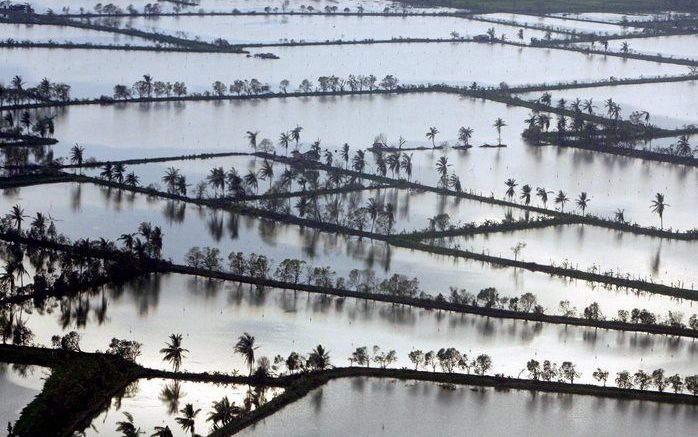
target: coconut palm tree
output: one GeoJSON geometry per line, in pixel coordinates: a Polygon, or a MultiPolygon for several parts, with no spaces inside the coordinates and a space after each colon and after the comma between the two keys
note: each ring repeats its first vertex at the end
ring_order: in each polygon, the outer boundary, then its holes
{"type": "Polygon", "coordinates": [[[513,197],[515,193],[515,187],[518,186],[515,179],[511,178],[510,178],[505,181],[505,185],[508,187],[506,192],[505,193],[506,196],[511,200],[513,197]]]}
{"type": "Polygon", "coordinates": [[[269,180],[269,189],[272,185],[274,176],[273,163],[265,159],[262,164],[260,171],[260,178],[263,180],[269,180]]]}
{"type": "Polygon", "coordinates": [[[330,358],[329,353],[322,345],[318,345],[308,356],[308,362],[310,365],[310,367],[319,370],[323,370],[330,367],[330,358]]]}
{"type": "Polygon", "coordinates": [[[252,147],[256,152],[257,148],[257,139],[259,132],[260,131],[247,131],[246,133],[246,137],[248,140],[250,147],[252,147]]]}
{"type": "Polygon", "coordinates": [[[436,168],[437,172],[440,176],[440,183],[445,187],[446,185],[448,172],[451,165],[448,162],[448,158],[445,156],[441,156],[436,164],[436,168]]]}
{"type": "Polygon", "coordinates": [[[495,127],[498,133],[498,145],[501,145],[501,129],[507,125],[503,119],[501,118],[497,118],[493,126],[495,127]]]}
{"type": "Polygon", "coordinates": [[[536,190],[536,196],[540,197],[541,200],[543,204],[544,208],[547,208],[548,194],[552,194],[554,192],[552,191],[546,191],[546,189],[541,187],[537,187],[536,190]]]}
{"type": "Polygon", "coordinates": [[[593,103],[593,99],[589,98],[591,99],[588,99],[584,100],[583,105],[583,109],[589,114],[593,114],[594,110],[596,107],[593,103]]]}
{"type": "Polygon", "coordinates": [[[290,133],[291,139],[295,140],[296,145],[296,149],[298,147],[301,134],[301,132],[303,129],[301,126],[297,125],[296,127],[292,129],[290,133]]]}
{"type": "Polygon", "coordinates": [[[182,347],[182,341],[183,339],[181,334],[171,334],[169,338],[169,343],[166,343],[166,347],[161,349],[160,353],[164,354],[163,361],[167,361],[172,364],[174,372],[178,372],[185,354],[190,351],[182,347]]]}
{"type": "Polygon", "coordinates": [[[385,204],[384,213],[384,214],[387,219],[388,225],[388,233],[391,233],[395,218],[394,215],[394,211],[395,209],[393,204],[389,202],[385,204]]]}
{"type": "Polygon", "coordinates": [[[286,153],[287,156],[288,154],[288,147],[291,141],[291,135],[288,134],[290,133],[284,132],[280,134],[279,140],[279,144],[285,149],[286,153]]]}
{"type": "Polygon", "coordinates": [[[400,166],[405,172],[407,176],[408,181],[412,180],[411,179],[412,171],[412,162],[413,154],[410,154],[404,153],[401,159],[400,166]]]}
{"type": "Polygon", "coordinates": [[[663,193],[656,193],[655,198],[652,202],[651,205],[652,212],[656,213],[660,219],[660,229],[663,229],[663,216],[665,208],[671,205],[665,204],[665,197],[663,193]]]}
{"type": "Polygon", "coordinates": [[[345,143],[342,147],[341,156],[345,163],[345,170],[348,166],[349,158],[349,147],[348,143],[345,143]]]}
{"type": "Polygon", "coordinates": [[[234,352],[242,355],[245,361],[249,368],[249,374],[252,375],[254,369],[255,357],[255,350],[259,348],[259,346],[255,346],[255,337],[251,336],[249,333],[245,332],[238,340],[234,347],[234,352]]]}
{"type": "Polygon", "coordinates": [[[472,128],[468,127],[460,127],[458,137],[464,147],[468,147],[470,145],[469,142],[473,135],[474,131],[472,128]]]}
{"type": "Polygon", "coordinates": [[[529,205],[530,204],[532,188],[530,185],[527,184],[522,187],[522,190],[521,199],[524,200],[525,205],[529,205]]]}
{"type": "Polygon", "coordinates": [[[126,418],[126,420],[116,422],[116,431],[121,432],[124,437],[137,437],[138,435],[143,433],[140,428],[136,428],[133,417],[128,411],[123,413],[126,418]]]}
{"type": "Polygon", "coordinates": [[[212,410],[208,415],[207,420],[213,423],[214,430],[220,425],[224,426],[230,423],[241,413],[241,409],[235,405],[235,402],[231,402],[226,395],[219,401],[214,401],[212,405],[212,410]]]}
{"type": "Polygon", "coordinates": [[[129,172],[131,173],[128,173],[125,179],[125,184],[126,184],[132,187],[136,187],[140,185],[140,178],[133,172],[129,172]]]}
{"type": "Polygon", "coordinates": [[[252,170],[248,170],[250,171],[244,176],[244,181],[247,187],[254,189],[255,193],[258,191],[258,181],[256,173],[252,170]]]}
{"type": "Polygon", "coordinates": [[[564,209],[565,203],[569,201],[569,199],[565,193],[561,190],[560,190],[554,200],[554,201],[556,205],[560,205],[561,207],[560,211],[564,213],[564,209]]]}
{"type": "Polygon", "coordinates": [[[161,426],[157,426],[153,428],[155,432],[150,436],[153,437],[173,437],[173,433],[172,432],[168,426],[163,427],[161,426]]]}
{"type": "Polygon", "coordinates": [[[437,135],[439,132],[437,128],[435,127],[430,127],[426,134],[426,138],[430,140],[432,143],[433,148],[435,148],[435,139],[437,135]]]}
{"type": "Polygon", "coordinates": [[[180,177],[180,173],[179,170],[173,167],[169,167],[166,171],[164,175],[161,180],[167,185],[169,192],[174,192],[177,186],[178,181],[180,177]]]}
{"type": "Polygon", "coordinates": [[[192,436],[195,436],[195,419],[201,410],[202,409],[195,409],[191,403],[187,403],[184,408],[180,410],[181,416],[174,419],[182,428],[186,432],[190,431],[192,436]]]}
{"type": "Polygon", "coordinates": [[[582,215],[584,215],[589,202],[590,202],[590,198],[588,196],[586,192],[582,192],[579,196],[576,201],[577,206],[582,210],[582,215]]]}
{"type": "Polygon", "coordinates": [[[382,209],[380,205],[375,198],[369,198],[368,203],[366,207],[367,212],[372,221],[371,228],[371,232],[373,232],[374,225],[377,218],[382,209]]]}
{"type": "Polygon", "coordinates": [[[352,169],[358,172],[363,172],[364,170],[366,161],[365,160],[365,154],[363,150],[357,150],[352,160],[352,169]]]}
{"type": "Polygon", "coordinates": [[[24,210],[19,206],[21,205],[15,204],[11,209],[9,215],[10,221],[15,223],[18,233],[21,233],[21,227],[23,220],[29,216],[24,215],[24,210]]]}
{"type": "Polygon", "coordinates": [[[225,193],[226,177],[226,173],[223,167],[217,167],[211,169],[209,175],[207,176],[207,180],[214,190],[214,192],[217,192],[219,188],[225,193]]]}
{"type": "Polygon", "coordinates": [[[81,166],[83,162],[83,157],[85,149],[76,143],[71,149],[70,155],[70,159],[71,163],[76,165],[81,166]]]}
{"type": "Polygon", "coordinates": [[[615,221],[621,223],[625,223],[624,210],[625,209],[617,209],[615,213],[614,212],[614,217],[615,221]]]}

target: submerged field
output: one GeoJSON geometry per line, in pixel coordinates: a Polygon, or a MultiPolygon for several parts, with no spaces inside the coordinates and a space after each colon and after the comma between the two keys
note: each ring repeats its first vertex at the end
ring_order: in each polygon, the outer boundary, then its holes
{"type": "Polygon", "coordinates": [[[679,435],[694,429],[697,398],[698,279],[693,258],[698,248],[697,189],[695,20],[684,11],[620,9],[614,4],[573,14],[523,5],[503,8],[498,2],[468,10],[380,1],[265,2],[254,0],[96,4],[41,0],[10,10],[0,5],[0,282],[0,422],[10,435],[289,435],[293,436],[474,434],[555,435],[679,435]]]}

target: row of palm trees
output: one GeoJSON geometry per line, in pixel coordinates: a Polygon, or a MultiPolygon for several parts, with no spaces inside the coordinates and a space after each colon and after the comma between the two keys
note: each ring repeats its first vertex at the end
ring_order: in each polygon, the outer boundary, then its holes
{"type": "Polygon", "coordinates": [[[10,85],[6,86],[0,83],[0,107],[6,102],[10,102],[16,105],[23,103],[36,103],[44,101],[57,100],[63,102],[70,100],[70,86],[63,83],[56,83],[52,82],[47,78],[43,78],[36,86],[28,87],[22,76],[16,75],[10,81],[10,85]]]}

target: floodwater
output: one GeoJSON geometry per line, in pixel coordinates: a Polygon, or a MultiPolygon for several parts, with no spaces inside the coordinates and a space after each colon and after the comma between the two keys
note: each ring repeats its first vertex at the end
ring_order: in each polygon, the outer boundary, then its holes
{"type": "MultiPolygon", "coordinates": [[[[694,81],[676,82],[612,86],[593,88],[587,88],[551,91],[553,105],[561,98],[566,100],[568,104],[578,98],[582,101],[592,99],[595,113],[607,116],[605,102],[610,98],[621,106],[621,115],[626,120],[635,111],[647,111],[650,115],[649,122],[661,128],[674,129],[696,124],[695,107],[694,103],[698,97],[698,84],[694,81]]],[[[535,100],[542,96],[543,92],[536,92],[519,95],[524,99],[535,100]]]]}
{"type": "MultiPolygon", "coordinates": [[[[174,435],[185,435],[174,419],[183,415],[179,412],[187,404],[191,403],[195,410],[201,410],[195,417],[195,431],[204,436],[213,424],[207,419],[212,410],[212,404],[226,397],[237,406],[242,408],[247,394],[252,388],[246,385],[232,385],[170,380],[159,378],[152,379],[140,379],[131,384],[121,396],[113,398],[108,408],[92,421],[89,428],[85,430],[85,436],[105,436],[116,435],[117,422],[126,420],[124,413],[133,415],[135,425],[146,435],[151,435],[156,426],[169,427],[174,435]]],[[[266,388],[259,402],[268,401],[282,392],[280,388],[266,388]]]]}
{"type": "Polygon", "coordinates": [[[50,369],[38,366],[28,366],[11,364],[0,362],[0,393],[2,400],[0,403],[0,422],[5,430],[7,425],[15,422],[19,417],[21,410],[39,394],[44,384],[44,380],[49,376],[50,369]]]}
{"type": "Polygon", "coordinates": [[[472,358],[484,352],[492,356],[492,372],[518,376],[529,359],[575,362],[581,374],[580,381],[592,383],[592,371],[601,366],[613,374],[624,369],[630,370],[663,368],[669,373],[692,374],[697,346],[689,339],[526,322],[425,310],[347,298],[343,299],[269,288],[261,292],[249,286],[182,275],[154,275],[119,286],[104,287],[88,297],[66,298],[61,305],[50,311],[38,311],[25,315],[28,325],[34,332],[38,343],[49,343],[52,335],[77,330],[81,336],[81,348],[86,351],[105,350],[112,337],[137,340],[142,343],[142,355],[137,361],[146,367],[169,368],[159,352],[172,332],[183,334],[183,346],[189,350],[181,367],[188,371],[246,372],[246,365],[241,355],[233,353],[233,345],[245,331],[256,337],[256,358],[265,356],[272,360],[278,353],[285,357],[292,351],[307,355],[319,343],[329,351],[332,365],[349,366],[348,357],[357,347],[379,345],[384,351],[395,350],[399,360],[392,367],[412,366],[406,354],[415,349],[426,351],[447,347],[455,347],[472,358]]]}
{"type": "Polygon", "coordinates": [[[519,256],[521,260],[560,266],[565,264],[583,271],[612,272],[623,277],[627,274],[634,278],[692,289],[698,287],[698,278],[692,254],[698,250],[698,242],[670,240],[639,235],[583,225],[565,225],[545,228],[457,238],[445,245],[457,244],[462,248],[498,256],[513,258],[511,248],[519,242],[525,243],[526,247],[519,256]]]}
{"type": "Polygon", "coordinates": [[[0,198],[0,211],[8,211],[14,204],[20,204],[30,217],[40,211],[49,214],[55,219],[57,228],[71,239],[103,237],[115,241],[121,234],[135,232],[143,220],[162,227],[164,236],[163,257],[182,263],[187,251],[194,246],[209,246],[219,248],[226,264],[230,251],[264,254],[277,263],[286,258],[299,258],[314,266],[331,266],[338,276],[347,277],[351,269],[372,270],[380,280],[395,273],[418,278],[422,289],[429,294],[448,293],[448,287],[455,286],[476,293],[483,288],[496,287],[501,295],[513,297],[531,291],[549,312],[556,312],[560,300],[569,300],[580,309],[596,300],[606,312],[615,314],[618,309],[646,308],[664,314],[667,310],[691,312],[692,304],[662,296],[609,290],[581,281],[572,281],[512,268],[500,268],[488,264],[388,246],[382,243],[319,232],[306,228],[280,224],[221,211],[210,211],[194,206],[109,190],[89,184],[62,183],[28,187],[17,190],[5,190],[0,198]]]}
{"type": "Polygon", "coordinates": [[[666,405],[648,402],[607,399],[589,396],[536,393],[516,390],[508,391],[461,386],[452,391],[443,389],[436,383],[372,378],[334,380],[255,425],[242,431],[241,436],[285,435],[290,436],[331,436],[345,435],[348,430],[357,435],[403,436],[408,429],[411,436],[458,435],[464,432],[474,435],[544,436],[553,437],[561,435],[561,430],[568,436],[606,435],[648,437],[659,435],[679,435],[690,434],[694,431],[698,413],[695,407],[680,405],[666,405]]]}
{"type": "Polygon", "coordinates": [[[493,19],[512,21],[521,24],[548,26],[553,29],[560,30],[602,34],[614,34],[635,32],[640,30],[630,27],[626,27],[611,23],[607,24],[592,22],[583,22],[572,20],[567,20],[562,18],[533,16],[516,14],[499,13],[493,14],[486,14],[482,17],[493,19]]]}
{"type": "MultiPolygon", "coordinates": [[[[456,32],[462,37],[486,34],[489,28],[494,28],[497,36],[506,35],[508,40],[518,40],[519,27],[493,24],[456,17],[432,17],[410,16],[387,17],[377,16],[304,16],[300,15],[288,16],[194,16],[149,18],[143,17],[128,19],[122,25],[139,29],[210,41],[220,37],[232,44],[340,40],[386,39],[397,38],[451,38],[451,32],[456,32]]],[[[546,32],[523,29],[525,42],[532,38],[543,38],[546,32]]]]}
{"type": "Polygon", "coordinates": [[[11,39],[22,42],[26,41],[46,43],[50,41],[58,43],[70,42],[75,43],[108,44],[115,44],[144,45],[151,46],[156,44],[153,41],[143,38],[136,37],[86,29],[82,29],[64,26],[38,25],[29,25],[4,23],[0,23],[0,40],[6,40],[11,39]]]}
{"type": "MultiPolygon", "coordinates": [[[[86,148],[85,156],[101,159],[118,159],[174,155],[218,151],[252,152],[244,133],[249,130],[260,132],[259,136],[277,143],[280,133],[301,125],[301,149],[318,138],[324,147],[336,152],[346,141],[354,150],[368,147],[377,135],[384,134],[390,145],[396,145],[400,136],[405,137],[408,146],[430,146],[424,134],[431,125],[439,128],[436,143],[456,144],[459,126],[471,126],[474,130],[472,145],[496,144],[497,132],[491,125],[500,116],[508,125],[502,129],[502,143],[509,145],[503,149],[474,148],[466,152],[454,150],[447,153],[451,171],[459,176],[464,189],[502,197],[506,189],[503,182],[509,178],[517,179],[519,190],[524,184],[556,191],[561,190],[575,197],[582,191],[587,191],[592,200],[587,211],[610,218],[617,209],[624,209],[626,220],[648,226],[657,224],[657,218],[650,208],[650,203],[656,192],[665,193],[670,206],[665,215],[665,227],[685,230],[695,227],[694,207],[698,204],[698,192],[693,188],[698,180],[698,172],[693,168],[551,146],[540,147],[528,146],[520,136],[530,111],[493,102],[435,93],[413,95],[296,98],[230,102],[189,102],[182,104],[131,104],[101,107],[90,106],[72,107],[59,111],[55,119],[57,136],[62,140],[54,149],[56,156],[68,156],[70,147],[77,143],[86,148]],[[186,129],[172,129],[172,126],[186,126],[186,129]]],[[[637,88],[640,96],[645,96],[642,86],[628,86],[553,92],[553,98],[593,98],[598,111],[603,111],[603,100],[611,96],[621,104],[624,115],[631,111],[630,100],[645,106],[638,98],[622,92],[626,88],[637,88]]],[[[651,84],[669,93],[670,97],[657,96],[654,106],[659,113],[672,113],[689,121],[689,100],[681,96],[693,95],[694,83],[651,84]],[[671,107],[670,101],[678,102],[676,108],[685,107],[686,115],[671,107]]],[[[427,150],[410,152],[413,156],[413,180],[436,186],[439,176],[434,167],[443,152],[427,150]]],[[[200,165],[188,160],[181,167],[215,165],[204,160],[200,165]]],[[[171,165],[164,162],[161,172],[171,165]]],[[[526,98],[538,98],[537,93],[526,98]]],[[[335,161],[342,159],[335,153],[335,161]]]]}
{"type": "MultiPolygon", "coordinates": [[[[676,35],[629,39],[625,41],[621,39],[609,41],[609,50],[619,52],[624,42],[628,42],[628,48],[631,53],[637,53],[655,56],[658,55],[666,57],[685,58],[694,59],[698,58],[698,51],[697,47],[698,39],[698,35],[693,34],[691,35],[676,35]]],[[[591,45],[585,43],[578,46],[586,47],[591,45]]],[[[595,49],[603,48],[596,44],[595,49]]]]}
{"type": "MultiPolygon", "coordinates": [[[[237,79],[257,78],[275,88],[280,81],[286,79],[292,83],[290,89],[296,89],[303,79],[315,81],[321,76],[347,77],[351,74],[372,74],[379,78],[392,74],[405,84],[445,83],[469,86],[473,81],[483,85],[498,86],[502,81],[512,85],[530,83],[597,80],[612,77],[637,77],[641,75],[677,74],[685,72],[685,67],[614,58],[590,57],[580,53],[550,49],[528,48],[479,43],[415,43],[411,44],[390,44],[337,46],[287,47],[270,50],[281,58],[273,60],[249,58],[241,54],[179,53],[44,49],[1,49],[0,55],[5,61],[0,67],[0,77],[11,77],[19,73],[28,83],[36,83],[44,77],[71,84],[73,97],[97,97],[103,94],[111,95],[115,84],[131,84],[148,73],[156,80],[186,82],[189,92],[210,90],[212,82],[219,80],[230,83],[237,79]],[[73,62],[63,62],[67,57],[73,62]]],[[[255,52],[270,52],[264,48],[255,52]]]]}

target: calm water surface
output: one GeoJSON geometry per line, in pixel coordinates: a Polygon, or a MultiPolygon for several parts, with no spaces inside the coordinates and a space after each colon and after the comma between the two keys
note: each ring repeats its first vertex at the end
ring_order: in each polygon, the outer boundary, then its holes
{"type": "Polygon", "coordinates": [[[241,436],[262,436],[280,434],[291,436],[319,436],[370,435],[403,436],[407,428],[413,436],[448,435],[471,434],[475,435],[548,436],[559,436],[563,428],[565,436],[647,436],[692,434],[698,413],[694,407],[665,405],[649,402],[623,401],[576,395],[538,394],[522,391],[500,391],[459,386],[453,391],[445,390],[433,383],[366,378],[335,380],[252,427],[242,431],[241,436]]]}
{"type": "Polygon", "coordinates": [[[13,423],[19,418],[21,410],[39,394],[43,387],[44,381],[48,376],[51,371],[47,368],[36,366],[27,366],[4,363],[0,362],[0,397],[2,400],[0,403],[0,422],[5,429],[8,423],[13,423]]]}
{"type": "Polygon", "coordinates": [[[77,330],[81,336],[81,348],[87,351],[104,350],[113,337],[137,340],[143,344],[139,363],[154,368],[168,368],[159,351],[171,333],[181,333],[184,337],[184,347],[190,350],[182,368],[191,371],[245,372],[246,366],[241,356],[233,353],[233,346],[243,331],[254,335],[258,343],[257,357],[287,356],[291,351],[306,354],[320,343],[330,351],[332,364],[339,366],[348,365],[347,359],[356,347],[377,345],[386,350],[396,349],[398,360],[393,367],[411,366],[406,354],[413,349],[432,350],[452,346],[472,357],[484,352],[492,356],[494,373],[518,376],[529,359],[576,362],[584,382],[593,382],[592,373],[599,366],[611,371],[664,368],[669,373],[689,374],[695,371],[696,345],[689,340],[648,335],[541,324],[430,311],[351,299],[337,299],[297,292],[268,289],[264,293],[236,283],[213,281],[182,275],[155,275],[118,287],[106,287],[89,297],[74,298],[49,311],[35,311],[25,317],[38,343],[49,344],[52,335],[77,330]]]}

